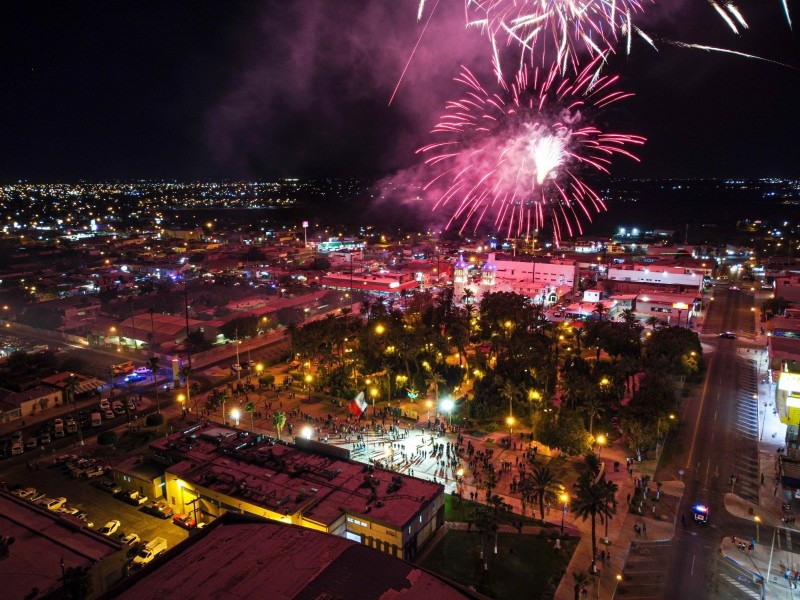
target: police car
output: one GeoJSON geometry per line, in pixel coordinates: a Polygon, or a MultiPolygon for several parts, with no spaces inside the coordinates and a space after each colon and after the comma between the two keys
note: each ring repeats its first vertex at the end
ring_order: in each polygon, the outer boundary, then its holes
{"type": "Polygon", "coordinates": [[[709,518],[709,509],[706,505],[702,504],[695,504],[692,508],[693,518],[695,522],[700,523],[707,523],[709,518]]]}

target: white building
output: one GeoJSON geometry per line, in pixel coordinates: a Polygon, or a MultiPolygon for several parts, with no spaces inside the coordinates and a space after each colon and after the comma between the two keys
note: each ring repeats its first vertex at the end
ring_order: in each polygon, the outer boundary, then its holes
{"type": "Polygon", "coordinates": [[[648,287],[655,286],[667,286],[700,292],[703,284],[703,273],[691,269],[680,267],[663,267],[639,265],[621,265],[608,268],[608,279],[622,283],[637,284],[648,287]]]}

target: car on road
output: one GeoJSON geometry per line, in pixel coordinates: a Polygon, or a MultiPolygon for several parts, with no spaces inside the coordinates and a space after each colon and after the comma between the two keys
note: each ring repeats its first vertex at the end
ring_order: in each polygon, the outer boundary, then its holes
{"type": "Polygon", "coordinates": [[[721,338],[728,339],[736,339],[737,337],[735,333],[731,331],[726,331],[719,334],[720,339],[721,338]]]}
{"type": "Polygon", "coordinates": [[[42,507],[50,511],[54,511],[66,504],[67,499],[63,497],[59,497],[54,499],[46,498],[41,499],[37,504],[42,507]]]}
{"type": "Polygon", "coordinates": [[[79,513],[79,509],[73,507],[63,506],[53,511],[59,514],[72,515],[76,515],[79,513]]]}
{"type": "Polygon", "coordinates": [[[115,416],[114,412],[110,409],[109,409],[104,412],[104,415],[103,415],[106,420],[112,420],[116,417],[115,416]]]}
{"type": "Polygon", "coordinates": [[[71,434],[78,432],[78,424],[74,418],[68,418],[66,421],[66,433],[71,434]]]}
{"type": "Polygon", "coordinates": [[[152,370],[148,367],[147,366],[143,366],[135,369],[134,372],[135,374],[147,376],[151,374],[152,370]]]}
{"type": "Polygon", "coordinates": [[[90,479],[101,476],[105,475],[105,470],[102,466],[94,465],[87,470],[83,472],[83,477],[90,479]]]}
{"type": "Polygon", "coordinates": [[[126,490],[115,494],[115,497],[125,502],[134,506],[140,506],[146,503],[148,500],[147,496],[143,496],[137,491],[126,490]]]}
{"type": "Polygon", "coordinates": [[[696,503],[692,508],[693,519],[696,523],[703,524],[707,524],[709,517],[709,509],[707,505],[700,503],[696,503]]]}
{"type": "Polygon", "coordinates": [[[113,481],[105,480],[101,480],[94,483],[95,486],[104,491],[108,492],[112,494],[116,494],[121,493],[122,489],[120,485],[113,481]]]}
{"type": "Polygon", "coordinates": [[[55,438],[61,438],[65,436],[64,421],[60,418],[55,418],[53,425],[53,433],[55,438]]]}
{"type": "Polygon", "coordinates": [[[101,411],[105,411],[110,409],[110,403],[108,399],[101,399],[99,403],[99,406],[101,411]]]}
{"type": "Polygon", "coordinates": [[[125,413],[125,408],[121,401],[115,401],[112,406],[112,408],[113,412],[117,415],[124,415],[125,413]]]}
{"type": "Polygon", "coordinates": [[[173,516],[173,523],[188,530],[193,529],[197,526],[196,520],[189,515],[180,513],[173,516]]]}
{"type": "Polygon", "coordinates": [[[129,533],[121,538],[120,542],[127,546],[131,546],[140,542],[140,538],[137,534],[133,533],[129,533]]]}
{"type": "Polygon", "coordinates": [[[119,520],[114,520],[107,522],[104,526],[100,528],[99,533],[103,535],[110,536],[114,534],[119,528],[121,524],[119,520]]]}
{"type": "Polygon", "coordinates": [[[11,450],[11,455],[14,456],[23,454],[24,450],[24,448],[21,441],[15,441],[12,443],[11,450]]]}
{"type": "Polygon", "coordinates": [[[26,448],[27,450],[31,450],[36,449],[38,445],[38,441],[36,437],[29,437],[26,443],[26,448]]]}
{"type": "Polygon", "coordinates": [[[129,383],[132,383],[144,381],[146,378],[146,376],[142,374],[137,373],[133,373],[127,376],[126,375],[125,381],[129,383]]]}
{"type": "Polygon", "coordinates": [[[242,367],[241,366],[239,363],[234,363],[231,365],[231,369],[233,372],[237,372],[240,371],[242,367]]]}
{"type": "MultiPolygon", "coordinates": [[[[48,432],[44,432],[40,434],[40,440],[39,440],[41,445],[45,445],[50,443],[52,442],[52,438],[50,433],[48,432]]],[[[63,431],[62,434],[63,436],[63,431]]]]}

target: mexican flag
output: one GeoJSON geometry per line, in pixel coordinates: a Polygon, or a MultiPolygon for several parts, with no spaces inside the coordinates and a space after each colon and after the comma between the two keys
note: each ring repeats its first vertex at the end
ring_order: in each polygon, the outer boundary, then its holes
{"type": "Polygon", "coordinates": [[[366,409],[368,405],[365,399],[363,391],[362,390],[348,405],[348,409],[354,416],[359,417],[363,414],[366,409]]]}

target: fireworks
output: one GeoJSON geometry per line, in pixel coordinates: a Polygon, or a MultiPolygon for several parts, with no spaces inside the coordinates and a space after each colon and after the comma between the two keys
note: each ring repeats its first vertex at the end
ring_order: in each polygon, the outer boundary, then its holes
{"type": "Polygon", "coordinates": [[[621,36],[627,36],[629,49],[632,29],[632,14],[641,11],[644,0],[466,0],[467,12],[478,15],[467,25],[480,27],[487,32],[492,46],[493,59],[497,73],[501,78],[500,53],[497,41],[506,36],[509,43],[517,43],[521,51],[520,57],[521,63],[528,54],[532,64],[556,64],[563,73],[570,65],[577,74],[582,61],[581,54],[587,55],[590,59],[614,51],[621,36]]]}
{"type": "Polygon", "coordinates": [[[448,102],[444,114],[431,133],[438,139],[417,151],[426,157],[425,164],[436,173],[425,189],[430,193],[440,193],[435,209],[450,204],[457,206],[447,226],[458,223],[461,231],[471,224],[475,228],[486,219],[493,219],[494,228],[511,237],[526,235],[541,227],[549,216],[552,220],[554,239],[559,240],[564,232],[571,236],[582,231],[581,221],[605,209],[602,197],[580,178],[584,171],[608,172],[613,156],[619,155],[638,160],[625,146],[644,144],[644,137],[602,131],[589,121],[593,114],[610,104],[632,95],[615,89],[617,77],[597,75],[598,64],[606,58],[603,52],[587,63],[574,80],[560,75],[556,69],[521,69],[511,86],[503,84],[501,93],[489,93],[465,67],[456,79],[468,89],[460,100],[448,102]]]}

